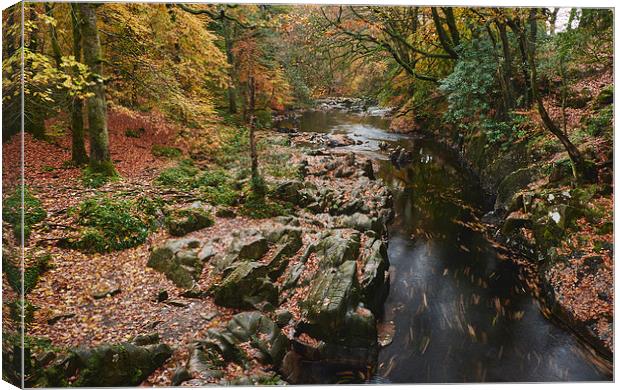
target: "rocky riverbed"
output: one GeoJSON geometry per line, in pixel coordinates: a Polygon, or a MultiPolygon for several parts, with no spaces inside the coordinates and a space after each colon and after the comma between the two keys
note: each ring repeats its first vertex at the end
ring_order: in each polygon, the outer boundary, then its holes
{"type": "MultiPolygon", "coordinates": [[[[300,180],[282,180],[273,193],[274,198],[296,205],[291,215],[253,221],[207,235],[198,233],[213,230],[213,221],[207,218],[210,207],[197,202],[170,214],[170,238],[153,246],[148,254],[147,267],[165,276],[175,287],[158,293],[154,300],[182,308],[209,303],[209,311],[194,310],[192,315],[205,321],[189,321],[181,326],[203,328],[189,330],[199,335],[175,350],[166,342],[174,334],[162,327],[160,336],[156,323],[152,332],[138,335],[123,343],[81,347],[64,354],[39,357],[36,385],[60,386],[70,383],[85,386],[137,385],[143,382],[173,385],[309,383],[325,382],[336,371],[354,371],[362,373],[355,381],[363,381],[371,375],[377,359],[380,337],[377,324],[389,286],[386,225],[393,216],[391,194],[375,176],[372,160],[352,153],[339,153],[330,147],[343,145],[317,136],[306,141],[321,147],[295,157],[300,180]],[[161,365],[173,355],[174,365],[161,365]]],[[[236,216],[218,212],[222,220],[236,221],[236,216]]]]}

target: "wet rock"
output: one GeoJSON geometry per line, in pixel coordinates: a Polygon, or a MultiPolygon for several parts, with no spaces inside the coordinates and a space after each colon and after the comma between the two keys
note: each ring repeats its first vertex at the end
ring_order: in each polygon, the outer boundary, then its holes
{"type": "Polygon", "coordinates": [[[257,233],[243,234],[231,244],[231,252],[235,253],[237,258],[241,260],[256,260],[262,257],[268,251],[268,245],[267,241],[260,233],[256,232],[257,233]]]}
{"type": "Polygon", "coordinates": [[[361,259],[361,276],[359,280],[362,298],[362,302],[377,316],[381,313],[385,299],[389,290],[389,273],[388,275],[389,262],[386,247],[381,239],[368,238],[362,252],[361,259]]]}
{"type": "Polygon", "coordinates": [[[191,207],[173,210],[167,218],[166,221],[166,225],[170,234],[174,236],[182,236],[194,231],[202,229],[213,225],[213,220],[211,217],[209,212],[204,209],[200,203],[191,206],[191,207]]]}
{"type": "Polygon", "coordinates": [[[321,239],[315,244],[310,247],[303,257],[307,258],[310,253],[314,252],[320,259],[321,268],[325,269],[331,267],[337,267],[346,261],[355,260],[359,254],[360,240],[359,234],[352,234],[347,238],[342,231],[335,231],[327,235],[321,239]]]}
{"type": "Polygon", "coordinates": [[[192,287],[202,271],[203,263],[214,255],[214,251],[210,244],[204,243],[195,239],[184,238],[168,240],[161,246],[154,248],[151,253],[147,265],[152,268],[163,273],[179,287],[188,289],[192,287]]]}
{"type": "Polygon", "coordinates": [[[525,188],[533,180],[535,173],[531,168],[523,168],[513,172],[504,178],[500,183],[498,187],[498,191],[494,208],[497,211],[507,211],[510,201],[517,192],[525,188]]]}

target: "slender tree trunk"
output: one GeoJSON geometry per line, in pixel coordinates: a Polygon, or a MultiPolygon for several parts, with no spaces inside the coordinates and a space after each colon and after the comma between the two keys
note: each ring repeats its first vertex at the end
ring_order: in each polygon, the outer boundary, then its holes
{"type": "Polygon", "coordinates": [[[255,83],[254,76],[250,76],[248,79],[248,89],[249,101],[248,108],[250,148],[251,162],[251,170],[252,180],[254,184],[260,183],[260,175],[258,165],[258,159],[256,147],[255,134],[255,83]]]}
{"type": "MultiPolygon", "coordinates": [[[[71,108],[72,151],[72,161],[77,165],[81,165],[88,162],[88,156],[85,148],[84,139],[83,110],[83,100],[73,96],[71,108]]],[[[73,46],[73,54],[76,61],[81,61],[81,36],[78,15],[78,7],[76,3],[71,3],[70,8],[72,24],[73,46]]]]}
{"type": "Polygon", "coordinates": [[[555,35],[556,30],[555,25],[557,20],[557,16],[560,8],[554,8],[549,17],[550,35],[555,35]]]}
{"type": "Polygon", "coordinates": [[[108,133],[107,124],[107,109],[103,77],[102,54],[97,25],[96,4],[90,3],[77,3],[80,15],[80,30],[82,38],[82,46],[85,63],[89,66],[92,75],[91,80],[95,83],[90,89],[93,95],[88,100],[88,111],[90,154],[90,165],[93,170],[110,175],[116,174],[110,158],[108,133]]]}
{"type": "Polygon", "coordinates": [[[233,51],[233,44],[232,33],[230,30],[229,20],[223,19],[222,24],[227,61],[229,65],[229,71],[228,71],[230,82],[227,91],[229,113],[233,114],[237,113],[237,93],[235,85],[235,61],[233,51]]]}

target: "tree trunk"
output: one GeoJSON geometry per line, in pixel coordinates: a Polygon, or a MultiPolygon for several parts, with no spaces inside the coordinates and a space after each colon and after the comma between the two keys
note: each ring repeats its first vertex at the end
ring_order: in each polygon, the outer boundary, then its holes
{"type": "MultiPolygon", "coordinates": [[[[84,142],[83,109],[83,104],[82,100],[76,97],[73,97],[71,109],[72,152],[72,161],[77,165],[81,165],[88,162],[88,158],[84,142]]],[[[81,36],[78,15],[78,8],[76,3],[70,3],[71,11],[73,40],[73,54],[76,60],[77,61],[81,61],[81,36]]]]}
{"type": "Polygon", "coordinates": [[[77,3],[80,15],[80,30],[82,38],[82,44],[84,59],[92,74],[91,79],[95,84],[89,88],[93,96],[88,98],[88,111],[90,154],[90,165],[93,170],[108,175],[114,175],[115,171],[110,159],[107,123],[107,109],[103,78],[102,54],[97,25],[96,4],[90,3],[77,3]]]}
{"type": "Polygon", "coordinates": [[[228,71],[230,82],[227,91],[229,113],[233,114],[237,113],[237,93],[235,85],[234,56],[233,51],[233,42],[232,35],[230,29],[229,21],[223,18],[222,24],[227,61],[229,65],[229,71],[228,71]]]}
{"type": "Polygon", "coordinates": [[[567,152],[572,162],[574,176],[579,180],[590,182],[596,182],[596,168],[592,165],[586,164],[577,147],[573,144],[565,133],[561,131],[551,118],[544,106],[542,98],[539,92],[535,60],[536,46],[536,9],[532,9],[529,16],[530,33],[528,38],[525,27],[520,31],[519,38],[525,48],[527,53],[528,65],[530,72],[530,84],[533,100],[536,105],[544,125],[562,144],[567,152]]]}
{"type": "MultiPolygon", "coordinates": [[[[45,137],[45,116],[44,112],[45,108],[41,102],[36,100],[34,97],[29,95],[24,97],[24,130],[29,132],[36,138],[41,139],[45,137]]],[[[39,51],[39,43],[37,33],[37,31],[32,31],[28,43],[28,49],[33,53],[39,51]]],[[[37,4],[29,3],[29,19],[32,24],[37,23],[38,17],[35,8],[37,4]]]]}
{"type": "Polygon", "coordinates": [[[502,23],[497,22],[496,25],[498,29],[502,47],[502,51],[504,60],[503,65],[504,77],[506,84],[509,100],[509,108],[511,109],[515,107],[515,96],[514,92],[515,90],[513,73],[512,62],[512,56],[510,48],[510,44],[507,35],[506,30],[506,26],[502,23]]]}
{"type": "Polygon", "coordinates": [[[249,134],[251,162],[251,169],[252,181],[254,185],[260,182],[260,176],[258,166],[258,159],[256,147],[255,134],[255,84],[254,77],[250,76],[248,80],[248,88],[249,102],[248,106],[249,130],[249,134]]]}

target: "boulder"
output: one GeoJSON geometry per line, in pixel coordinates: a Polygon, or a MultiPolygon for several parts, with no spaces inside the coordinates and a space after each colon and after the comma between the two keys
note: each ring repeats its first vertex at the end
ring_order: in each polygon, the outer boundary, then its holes
{"type": "Polygon", "coordinates": [[[384,233],[386,229],[385,225],[382,219],[378,218],[372,218],[365,214],[359,213],[355,213],[351,215],[343,217],[336,222],[336,226],[346,228],[351,228],[363,232],[373,231],[380,235],[384,233]]]}
{"type": "Polygon", "coordinates": [[[360,243],[360,238],[359,234],[352,234],[347,238],[342,231],[337,230],[323,238],[313,245],[309,247],[303,258],[307,258],[313,251],[321,260],[321,268],[324,269],[331,267],[337,267],[346,261],[357,259],[359,253],[360,243]]]}
{"type": "Polygon", "coordinates": [[[161,246],[155,247],[151,252],[147,265],[152,268],[163,273],[179,287],[188,289],[192,287],[201,274],[204,262],[211,258],[214,254],[214,248],[208,243],[204,243],[195,239],[172,239],[167,241],[161,246]]]}
{"type": "Polygon", "coordinates": [[[264,302],[276,305],[278,301],[278,288],[266,277],[269,269],[266,265],[255,262],[240,262],[235,265],[232,270],[220,283],[214,284],[211,288],[211,292],[215,299],[215,303],[222,306],[237,308],[252,308],[257,304],[264,302]]]}
{"type": "Polygon", "coordinates": [[[226,328],[233,336],[237,340],[241,343],[249,341],[251,346],[257,349],[258,353],[258,360],[264,364],[272,364],[276,367],[280,365],[289,345],[288,339],[271,319],[259,312],[243,312],[235,315],[227,324],[226,328]]]}
{"type": "Polygon", "coordinates": [[[363,164],[362,168],[363,174],[371,180],[375,180],[375,177],[373,165],[371,160],[367,159],[363,164]]]}
{"type": "Polygon", "coordinates": [[[314,334],[323,336],[333,334],[334,330],[339,328],[344,322],[346,313],[352,304],[356,302],[358,291],[356,271],[357,269],[355,261],[346,261],[336,268],[323,269],[312,282],[306,300],[301,303],[304,322],[310,325],[314,330],[314,334]]]}
{"type": "Polygon", "coordinates": [[[277,186],[273,192],[273,197],[276,199],[294,204],[295,205],[303,206],[303,205],[307,204],[308,198],[304,191],[304,186],[302,182],[297,180],[290,180],[282,183],[277,186]]]}
{"type": "Polygon", "coordinates": [[[80,387],[94,387],[137,386],[166,361],[172,354],[171,348],[165,344],[155,344],[144,346],[139,346],[128,343],[122,343],[113,345],[105,344],[91,349],[79,348],[71,352],[69,357],[62,363],[66,377],[76,377],[72,385],[80,387]]]}
{"type": "Polygon", "coordinates": [[[213,220],[209,212],[204,209],[200,204],[196,204],[191,206],[191,207],[173,210],[166,219],[166,225],[170,234],[174,236],[182,236],[194,231],[202,229],[213,225],[213,220]]]}
{"type": "Polygon", "coordinates": [[[383,304],[389,290],[389,273],[388,275],[389,262],[386,247],[381,239],[368,238],[362,252],[361,259],[361,276],[359,279],[362,301],[375,315],[380,315],[383,308],[383,304]]]}
{"type": "Polygon", "coordinates": [[[248,229],[235,235],[226,253],[215,262],[216,269],[223,271],[238,262],[259,260],[269,249],[269,244],[266,238],[258,231],[254,229],[248,229]]]}
{"type": "Polygon", "coordinates": [[[504,178],[499,185],[495,205],[495,211],[507,211],[509,204],[515,194],[524,188],[534,180],[535,172],[529,168],[523,168],[513,172],[504,178]]]}

